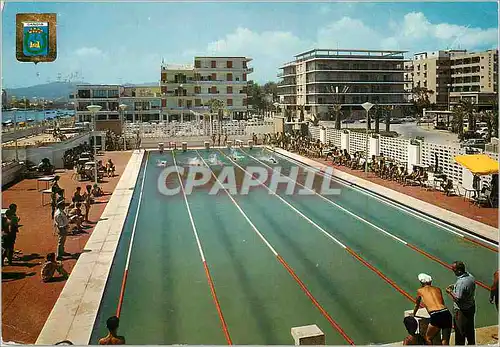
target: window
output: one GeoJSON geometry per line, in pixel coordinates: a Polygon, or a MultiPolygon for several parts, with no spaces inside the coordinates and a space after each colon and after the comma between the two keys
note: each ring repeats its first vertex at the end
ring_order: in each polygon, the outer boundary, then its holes
{"type": "Polygon", "coordinates": [[[217,94],[217,89],[214,85],[212,88],[211,86],[211,94],[217,94]]]}
{"type": "Polygon", "coordinates": [[[78,93],[78,98],[90,98],[90,90],[79,90],[78,93]]]}
{"type": "Polygon", "coordinates": [[[93,93],[93,97],[96,98],[107,98],[107,90],[102,90],[98,89],[100,90],[94,90],[93,93]]]}
{"type": "Polygon", "coordinates": [[[194,90],[195,94],[201,94],[201,87],[199,86],[195,86],[194,90]]]}
{"type": "Polygon", "coordinates": [[[199,60],[195,60],[195,68],[201,68],[201,61],[199,60]]]}
{"type": "Polygon", "coordinates": [[[233,92],[233,87],[232,86],[228,86],[227,89],[227,94],[232,94],[233,92]]]}
{"type": "Polygon", "coordinates": [[[247,68],[247,63],[248,62],[244,61],[242,63],[243,68],[247,69],[245,68],[247,68]]]}
{"type": "Polygon", "coordinates": [[[233,104],[233,99],[227,99],[227,106],[232,106],[233,104]]]}
{"type": "Polygon", "coordinates": [[[211,68],[216,68],[216,62],[217,61],[213,60],[211,62],[211,68]]]}
{"type": "Polygon", "coordinates": [[[233,66],[233,62],[231,61],[227,61],[226,64],[227,69],[228,68],[232,68],[233,66]]]}
{"type": "Polygon", "coordinates": [[[243,74],[243,81],[247,81],[247,74],[245,74],[247,73],[243,74]]]}
{"type": "Polygon", "coordinates": [[[114,90],[109,90],[108,93],[108,98],[118,98],[118,90],[116,90],[112,89],[114,90]]]}
{"type": "Polygon", "coordinates": [[[216,73],[212,73],[211,76],[211,80],[216,81],[217,80],[216,73]]]}
{"type": "Polygon", "coordinates": [[[195,99],[195,106],[197,107],[201,106],[201,99],[195,99]]]}
{"type": "Polygon", "coordinates": [[[247,100],[245,97],[242,102],[243,107],[244,106],[247,106],[247,100]]]}
{"type": "Polygon", "coordinates": [[[182,107],[182,99],[178,99],[178,107],[182,107]]]}
{"type": "Polygon", "coordinates": [[[228,73],[227,76],[227,81],[233,81],[233,77],[232,73],[228,73]]]}

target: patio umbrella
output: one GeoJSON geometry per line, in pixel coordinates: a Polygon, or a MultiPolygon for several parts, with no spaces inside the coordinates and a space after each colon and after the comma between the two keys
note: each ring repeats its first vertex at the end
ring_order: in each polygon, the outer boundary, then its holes
{"type": "Polygon", "coordinates": [[[455,157],[455,161],[465,167],[475,175],[486,175],[495,174],[499,172],[498,162],[491,158],[485,154],[476,154],[472,155],[461,155],[455,157]]]}

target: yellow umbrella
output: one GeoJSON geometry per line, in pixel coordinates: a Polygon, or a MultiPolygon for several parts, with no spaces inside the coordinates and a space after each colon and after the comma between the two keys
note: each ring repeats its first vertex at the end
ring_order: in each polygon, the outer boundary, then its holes
{"type": "Polygon", "coordinates": [[[461,155],[455,157],[455,161],[462,165],[470,171],[475,175],[487,175],[494,174],[498,173],[499,169],[499,163],[487,155],[485,154],[476,154],[472,155],[461,155]]]}

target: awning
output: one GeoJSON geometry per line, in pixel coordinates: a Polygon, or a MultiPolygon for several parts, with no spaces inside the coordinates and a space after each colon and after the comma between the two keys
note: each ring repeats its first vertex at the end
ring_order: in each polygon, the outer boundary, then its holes
{"type": "Polygon", "coordinates": [[[499,169],[499,163],[487,155],[485,154],[475,154],[473,155],[461,155],[455,157],[456,162],[460,164],[466,168],[470,171],[475,175],[487,175],[494,174],[498,173],[499,169]]]}

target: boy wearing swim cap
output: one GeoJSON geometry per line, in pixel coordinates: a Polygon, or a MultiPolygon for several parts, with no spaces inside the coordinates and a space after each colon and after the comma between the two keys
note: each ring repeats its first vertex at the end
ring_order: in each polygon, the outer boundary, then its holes
{"type": "Polygon", "coordinates": [[[413,317],[421,306],[419,305],[423,302],[424,307],[426,308],[430,316],[430,322],[428,326],[425,338],[427,344],[432,345],[432,341],[436,334],[441,330],[441,337],[442,345],[449,345],[449,341],[452,327],[452,317],[450,312],[445,305],[441,289],[437,287],[432,286],[432,277],[426,274],[422,273],[417,276],[422,286],[417,291],[416,304],[413,313],[413,317]]]}

